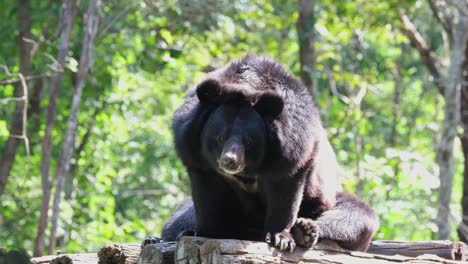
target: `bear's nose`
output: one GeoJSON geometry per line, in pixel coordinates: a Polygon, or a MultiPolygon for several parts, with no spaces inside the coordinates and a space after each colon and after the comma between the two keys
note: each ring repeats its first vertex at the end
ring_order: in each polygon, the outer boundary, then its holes
{"type": "Polygon", "coordinates": [[[237,137],[230,137],[225,144],[221,155],[217,162],[220,169],[221,169],[226,173],[232,175],[238,174],[243,170],[244,166],[244,149],[241,140],[237,137]]]}
{"type": "Polygon", "coordinates": [[[237,154],[232,152],[226,152],[228,153],[224,153],[224,154],[219,161],[219,166],[224,169],[231,170],[236,170],[238,166],[238,163],[239,159],[237,154]]]}

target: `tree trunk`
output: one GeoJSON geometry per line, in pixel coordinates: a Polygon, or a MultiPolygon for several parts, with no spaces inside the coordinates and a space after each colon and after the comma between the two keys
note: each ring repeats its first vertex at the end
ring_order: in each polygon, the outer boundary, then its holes
{"type": "Polygon", "coordinates": [[[316,22],[316,18],[314,16],[314,8],[315,2],[311,0],[299,0],[299,17],[296,24],[299,46],[300,73],[301,79],[306,86],[309,92],[312,96],[315,99],[318,94],[317,89],[314,84],[313,73],[315,69],[315,62],[314,39],[314,27],[316,22]]]}
{"type": "Polygon", "coordinates": [[[85,23],[84,28],[85,32],[83,42],[78,74],[72,101],[70,113],[68,120],[68,126],[66,132],[64,141],[62,145],[62,150],[60,154],[56,168],[55,175],[57,181],[56,186],[53,205],[53,209],[51,221],[52,225],[51,228],[48,254],[54,254],[56,243],[56,234],[58,221],[60,210],[61,195],[65,180],[65,177],[69,169],[70,161],[74,147],[78,120],[79,110],[87,73],[91,66],[92,50],[94,40],[97,28],[98,19],[96,11],[97,0],[90,0],[87,13],[85,15],[85,23]]]}
{"type": "Polygon", "coordinates": [[[57,61],[59,69],[55,76],[53,78],[51,87],[49,93],[49,98],[47,110],[45,133],[42,143],[42,152],[41,169],[43,198],[40,213],[39,224],[37,230],[37,236],[35,241],[34,256],[38,256],[42,255],[45,247],[45,230],[47,223],[49,205],[51,193],[51,184],[49,178],[49,174],[52,145],[52,133],[57,102],[57,97],[60,84],[64,71],[65,60],[69,49],[69,41],[73,25],[74,18],[76,14],[74,6],[79,3],[72,0],[67,0],[63,2],[63,6],[60,25],[61,30],[57,61]]]}
{"type": "MultiPolygon", "coordinates": [[[[2,194],[6,186],[10,172],[14,163],[16,154],[22,139],[17,136],[23,136],[24,124],[24,110],[26,102],[25,100],[20,100],[16,102],[15,110],[12,117],[10,125],[10,135],[6,143],[3,154],[0,161],[0,197],[2,194]]],[[[19,55],[19,61],[20,73],[25,77],[29,76],[31,72],[31,48],[30,43],[26,42],[25,39],[31,39],[31,17],[29,12],[30,4],[30,0],[18,0],[18,13],[17,20],[19,31],[18,39],[19,55]]],[[[18,98],[25,96],[23,89],[24,89],[22,81],[16,84],[14,96],[18,98]]]]}
{"type": "MultiPolygon", "coordinates": [[[[437,66],[437,60],[414,25],[405,14],[401,14],[402,29],[403,33],[407,36],[410,41],[412,46],[416,48],[420,54],[422,60],[426,67],[432,75],[434,83],[445,100],[445,114],[443,124],[442,136],[437,148],[437,163],[439,167],[439,177],[440,181],[439,196],[439,206],[436,220],[439,230],[439,239],[447,239],[450,234],[449,216],[450,212],[450,203],[454,172],[454,159],[453,152],[454,140],[457,134],[457,130],[460,120],[460,80],[462,72],[464,51],[467,44],[468,30],[468,18],[467,14],[468,10],[459,10],[452,8],[450,14],[442,19],[445,21],[451,20],[449,24],[443,25],[451,37],[451,48],[450,68],[445,83],[437,66]]],[[[430,5],[433,10],[434,16],[438,16],[438,10],[433,9],[436,6],[430,5]]],[[[464,150],[468,151],[467,142],[462,140],[464,150]]],[[[438,20],[442,21],[439,16],[438,20]]]]}
{"type": "Polygon", "coordinates": [[[448,239],[450,234],[449,216],[450,212],[450,204],[454,173],[454,158],[453,149],[455,137],[457,136],[457,130],[460,120],[460,79],[462,71],[463,59],[468,34],[468,18],[459,11],[459,18],[455,20],[451,58],[450,68],[448,77],[448,81],[444,91],[445,105],[445,115],[443,124],[442,137],[439,143],[437,153],[437,162],[439,166],[440,187],[439,192],[439,206],[437,216],[437,223],[439,231],[439,239],[448,239]]]}
{"type": "Polygon", "coordinates": [[[464,242],[468,242],[468,42],[465,48],[465,57],[463,69],[460,102],[461,100],[461,122],[463,129],[463,133],[461,136],[462,149],[464,157],[463,194],[461,202],[462,206],[462,221],[459,226],[458,231],[459,239],[464,242]]]}
{"type": "Polygon", "coordinates": [[[36,136],[41,128],[41,120],[42,122],[41,113],[42,109],[41,105],[42,97],[43,92],[45,83],[48,82],[49,77],[42,77],[35,80],[33,85],[31,85],[29,94],[28,107],[28,136],[30,140],[29,142],[31,150],[33,156],[34,155],[33,151],[37,145],[41,143],[41,137],[36,136]]]}
{"type": "Polygon", "coordinates": [[[66,201],[72,198],[75,188],[74,178],[75,178],[78,168],[78,162],[81,157],[81,155],[87,145],[92,134],[93,129],[96,124],[97,115],[103,111],[107,103],[103,102],[103,105],[95,109],[93,114],[87,121],[87,127],[85,132],[80,142],[78,147],[74,151],[71,157],[74,157],[75,163],[71,163],[69,171],[66,176],[64,187],[64,194],[66,201]]]}

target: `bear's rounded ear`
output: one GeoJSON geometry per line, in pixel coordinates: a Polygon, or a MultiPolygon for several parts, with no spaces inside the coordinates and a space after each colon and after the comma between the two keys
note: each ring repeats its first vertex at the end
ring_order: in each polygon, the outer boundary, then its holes
{"type": "Polygon", "coordinates": [[[275,118],[280,115],[283,110],[284,106],[284,102],[282,97],[279,95],[275,93],[269,92],[265,92],[267,93],[262,94],[259,100],[255,103],[254,107],[255,109],[260,115],[265,116],[269,115],[275,118]]]}
{"type": "Polygon", "coordinates": [[[203,103],[213,103],[217,101],[217,100],[220,96],[222,92],[222,88],[221,85],[218,80],[214,79],[207,79],[199,84],[196,89],[197,96],[200,102],[203,103]]]}

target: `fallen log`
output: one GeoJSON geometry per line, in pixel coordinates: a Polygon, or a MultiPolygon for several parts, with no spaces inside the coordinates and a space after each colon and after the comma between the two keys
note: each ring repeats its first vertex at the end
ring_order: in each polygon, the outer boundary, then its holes
{"type": "Polygon", "coordinates": [[[155,263],[170,264],[175,263],[174,258],[179,263],[227,263],[267,263],[268,261],[278,263],[294,263],[298,261],[302,263],[391,263],[399,262],[404,263],[468,263],[454,260],[468,260],[468,250],[466,245],[460,242],[440,241],[414,242],[384,241],[373,241],[367,253],[346,251],[329,241],[322,241],[312,249],[297,248],[293,253],[282,252],[275,249],[262,242],[231,240],[220,240],[197,237],[183,237],[178,244],[173,242],[164,242],[145,246],[142,250],[139,244],[126,244],[106,246],[100,249],[98,254],[64,254],[56,256],[49,256],[31,259],[33,264],[65,263],[94,264],[98,263],[103,264],[146,264],[155,263]]]}
{"type": "Polygon", "coordinates": [[[173,242],[159,243],[145,246],[141,251],[140,256],[144,255],[144,258],[140,257],[137,263],[140,264],[160,263],[169,264],[174,264],[174,255],[176,251],[177,243],[173,242]]]}
{"type": "Polygon", "coordinates": [[[99,260],[98,264],[131,264],[136,263],[141,250],[141,244],[113,244],[115,245],[110,245],[102,247],[97,254],[99,260]]]}
{"type": "Polygon", "coordinates": [[[456,260],[468,260],[468,246],[461,242],[441,241],[413,242],[389,241],[373,241],[367,252],[369,253],[385,255],[395,255],[397,254],[410,257],[415,257],[426,254],[431,254],[436,255],[442,258],[456,260]]]}
{"type": "MultiPolygon", "coordinates": [[[[373,241],[367,253],[391,256],[394,255],[400,255],[410,257],[417,257],[423,255],[435,255],[439,257],[451,260],[468,260],[468,248],[463,242],[439,241],[415,242],[387,241],[373,241]]],[[[142,252],[140,257],[141,263],[173,263],[174,254],[170,252],[175,248],[174,244],[165,245],[169,243],[159,243],[161,244],[149,245],[143,250],[148,252],[142,252]],[[155,259],[161,258],[161,260],[157,262],[151,262],[146,256],[155,259]]],[[[180,240],[179,247],[183,247],[186,249],[180,250],[186,252],[192,252],[187,255],[198,255],[199,247],[209,239],[203,238],[193,238],[189,239],[180,240]]],[[[260,242],[250,242],[253,243],[262,243],[260,242]]],[[[322,244],[318,244],[317,248],[322,244]]]]}
{"type": "MultiPolygon", "coordinates": [[[[283,252],[276,249],[265,243],[236,240],[221,240],[201,238],[183,237],[178,243],[175,255],[175,263],[188,263],[192,264],[201,263],[247,263],[252,264],[275,263],[374,263],[378,264],[399,263],[461,263],[463,262],[445,259],[432,254],[427,254],[415,257],[410,257],[398,255],[385,255],[348,251],[341,248],[335,243],[330,241],[323,241],[318,244],[312,249],[296,248],[293,253],[283,252]]],[[[141,253],[140,260],[146,257],[141,253]]],[[[385,247],[381,243],[380,248],[385,247]]],[[[140,263],[149,263],[143,261],[140,263]]]]}

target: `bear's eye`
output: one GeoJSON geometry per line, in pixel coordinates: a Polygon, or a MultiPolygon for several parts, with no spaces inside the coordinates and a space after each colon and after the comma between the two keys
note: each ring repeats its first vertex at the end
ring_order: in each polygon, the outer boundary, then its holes
{"type": "Polygon", "coordinates": [[[221,135],[217,137],[217,142],[219,143],[223,143],[224,141],[224,137],[225,136],[221,135]]]}

